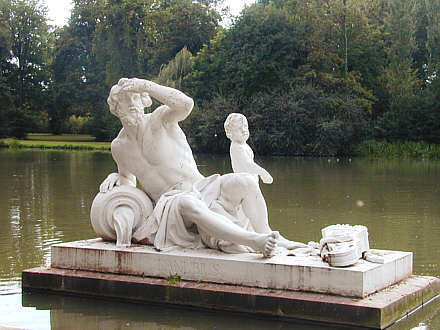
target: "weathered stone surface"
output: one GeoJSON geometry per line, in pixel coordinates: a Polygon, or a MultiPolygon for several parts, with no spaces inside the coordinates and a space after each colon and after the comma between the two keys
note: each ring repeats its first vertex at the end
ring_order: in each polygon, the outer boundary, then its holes
{"type": "Polygon", "coordinates": [[[202,248],[206,246],[229,253],[257,251],[268,257],[274,255],[277,246],[292,249],[299,246],[306,248],[305,244],[287,240],[269,226],[266,203],[254,174],[260,175],[265,183],[271,183],[273,179],[268,172],[253,162],[253,152],[245,142],[249,136],[248,128],[243,121],[231,133],[237,151],[234,156],[248,158],[240,164],[246,163],[246,167],[236,167],[236,159],[232,160],[233,167],[241,173],[215,174],[205,177],[200,173],[189,144],[179,123],[189,116],[195,101],[180,91],[148,80],[135,78],[122,78],[111,89],[107,100],[110,112],[119,118],[123,127],[111,144],[112,155],[117,165],[118,173],[110,173],[100,186],[100,192],[93,202],[91,215],[92,225],[100,238],[115,240],[118,246],[125,246],[133,242],[150,242],[159,250],[164,251],[171,247],[202,248]],[[142,201],[137,197],[143,194],[135,189],[134,194],[123,186],[136,187],[138,182],[145,194],[142,201]],[[153,105],[152,98],[163,104],[146,115],[143,111],[153,105]],[[115,196],[106,196],[116,186],[122,186],[115,196]],[[154,204],[154,210],[145,206],[154,204]]]}
{"type": "Polygon", "coordinates": [[[60,268],[132,275],[140,275],[165,278],[176,274],[185,280],[231,284],[263,288],[297,290],[325,293],[356,297],[363,297],[387,287],[404,279],[412,274],[412,253],[393,251],[384,252],[385,264],[377,264],[361,260],[353,266],[342,268],[334,268],[325,263],[318,257],[311,257],[275,256],[271,258],[264,258],[260,255],[248,253],[242,254],[226,254],[212,249],[186,250],[181,249],[167,252],[158,252],[153,247],[141,245],[134,245],[130,247],[116,247],[114,243],[105,242],[100,239],[89,240],[57,244],[52,246],[52,268],[60,268]]]}
{"type": "Polygon", "coordinates": [[[398,284],[362,299],[307,292],[256,288],[224,284],[204,283],[182,280],[172,284],[166,279],[62,269],[36,268],[24,271],[22,281],[24,290],[39,290],[81,295],[104,297],[133,302],[159,302],[191,307],[250,313],[285,318],[290,318],[379,329],[387,327],[401,317],[440,293],[440,280],[434,277],[412,276],[398,284]]]}

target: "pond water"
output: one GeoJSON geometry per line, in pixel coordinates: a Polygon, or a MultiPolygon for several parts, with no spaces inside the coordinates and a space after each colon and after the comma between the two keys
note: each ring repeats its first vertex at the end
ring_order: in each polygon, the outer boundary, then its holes
{"type": "MultiPolygon", "coordinates": [[[[55,295],[21,294],[21,270],[50,264],[50,246],[55,243],[96,237],[89,223],[89,212],[92,201],[102,180],[116,168],[109,153],[13,150],[3,149],[0,155],[0,326],[34,329],[79,329],[84,328],[129,329],[242,329],[293,328],[291,323],[226,313],[183,310],[161,306],[128,304],[55,295]]],[[[320,228],[337,223],[362,224],[368,227],[371,247],[375,248],[414,251],[414,273],[440,277],[440,162],[433,161],[306,158],[259,158],[258,161],[275,177],[272,185],[261,184],[268,206],[269,217],[272,228],[297,241],[320,241],[320,228]]],[[[423,321],[433,329],[440,329],[440,304],[437,302],[397,324],[394,328],[407,329],[423,321]]],[[[197,162],[203,175],[231,172],[229,158],[223,156],[197,155],[197,162]]],[[[320,325],[298,323],[293,326],[298,329],[321,329],[320,325]]]]}

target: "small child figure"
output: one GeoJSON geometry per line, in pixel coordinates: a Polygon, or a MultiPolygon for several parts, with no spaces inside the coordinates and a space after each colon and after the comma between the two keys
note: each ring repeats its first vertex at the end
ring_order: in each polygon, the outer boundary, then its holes
{"type": "Polygon", "coordinates": [[[230,153],[232,168],[235,173],[247,173],[254,174],[257,178],[260,177],[263,183],[270,184],[273,182],[272,176],[263,168],[254,162],[254,153],[250,147],[246,142],[249,137],[248,123],[246,117],[239,113],[232,113],[228,115],[224,125],[226,136],[231,140],[230,153]]]}
{"type": "MultiPolygon", "coordinates": [[[[263,183],[270,184],[273,182],[272,176],[263,168],[254,162],[254,154],[251,148],[246,142],[249,137],[249,132],[247,119],[243,114],[235,113],[230,113],[224,124],[226,135],[231,141],[230,150],[230,154],[232,166],[234,173],[247,173],[253,175],[258,183],[258,175],[262,179],[263,183]]],[[[231,180],[226,180],[226,184],[222,185],[223,191],[216,201],[214,207],[218,207],[218,212],[224,215],[234,221],[233,218],[238,219],[240,227],[255,231],[252,227],[251,221],[244,215],[242,208],[241,201],[232,199],[231,196],[239,196],[240,194],[235,194],[233,190],[243,186],[234,184],[234,180],[239,180],[239,178],[231,177],[231,180]]],[[[302,243],[288,240],[276,231],[276,238],[278,246],[290,250],[301,248],[301,254],[307,253],[311,248],[302,243]]],[[[269,227],[267,231],[272,231],[269,227]]],[[[292,251],[288,253],[295,254],[292,251]]]]}

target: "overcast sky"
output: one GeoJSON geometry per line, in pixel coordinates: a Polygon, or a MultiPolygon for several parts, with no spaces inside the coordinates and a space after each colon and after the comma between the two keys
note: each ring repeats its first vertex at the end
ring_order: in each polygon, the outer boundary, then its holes
{"type": "MultiPolygon", "coordinates": [[[[48,8],[48,15],[51,23],[55,25],[62,26],[67,23],[67,21],[70,16],[70,10],[72,9],[72,5],[71,0],[44,0],[48,8]]],[[[250,4],[255,2],[255,0],[225,0],[224,4],[229,6],[233,15],[238,15],[244,6],[246,4],[250,4]]]]}

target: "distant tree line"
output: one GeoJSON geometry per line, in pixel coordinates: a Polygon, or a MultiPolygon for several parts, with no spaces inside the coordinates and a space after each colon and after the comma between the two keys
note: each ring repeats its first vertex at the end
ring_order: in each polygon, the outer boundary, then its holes
{"type": "Polygon", "coordinates": [[[369,139],[393,141],[422,141],[440,144],[440,1],[433,0],[260,0],[248,7],[227,27],[222,26],[221,0],[73,0],[73,9],[68,24],[62,28],[50,27],[44,5],[39,0],[1,0],[0,5],[0,135],[22,137],[29,132],[76,133],[81,132],[93,134],[100,140],[111,140],[120,128],[119,121],[109,113],[106,101],[109,89],[121,77],[136,77],[149,79],[181,89],[193,97],[196,103],[194,113],[182,123],[193,147],[201,152],[226,152],[229,143],[224,134],[223,123],[229,112],[241,112],[247,116],[251,132],[251,146],[260,154],[301,155],[349,155],[359,142],[369,139]]]}

